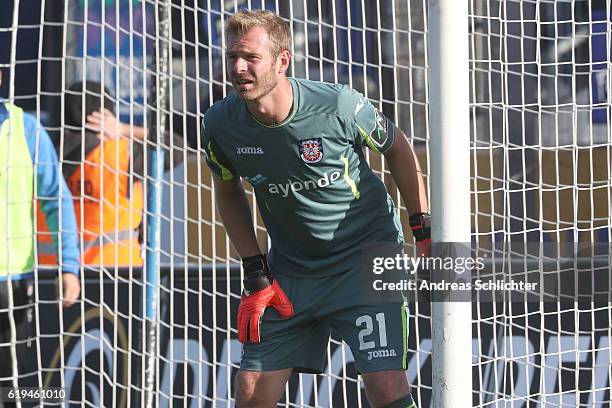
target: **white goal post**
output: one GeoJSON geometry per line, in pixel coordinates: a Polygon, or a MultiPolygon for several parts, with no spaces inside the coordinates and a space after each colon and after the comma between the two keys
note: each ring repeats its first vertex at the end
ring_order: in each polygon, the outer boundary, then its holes
{"type": "MultiPolygon", "coordinates": [[[[469,65],[468,2],[445,0],[429,3],[428,48],[429,73],[428,78],[431,165],[431,184],[432,242],[437,243],[470,243],[470,143],[469,120],[469,65]]],[[[432,405],[438,407],[462,406],[467,407],[472,404],[472,377],[465,374],[471,370],[471,355],[463,351],[471,349],[471,332],[465,329],[472,324],[471,302],[434,301],[431,308],[432,342],[432,405]]],[[[434,247],[433,256],[441,256],[434,247]]]]}
{"type": "MultiPolygon", "coordinates": [[[[147,245],[149,221],[142,221],[142,248],[160,261],[155,316],[147,316],[145,289],[152,287],[142,267],[92,264],[82,267],[80,302],[63,312],[53,290],[58,270],[39,265],[34,273],[33,332],[23,343],[14,337],[0,347],[28,343],[32,364],[19,368],[19,378],[8,378],[26,387],[65,387],[68,402],[81,406],[187,406],[235,406],[233,379],[239,367],[241,346],[237,338],[236,315],[240,297],[241,269],[215,208],[212,179],[201,150],[201,116],[216,101],[232,91],[225,72],[223,28],[225,19],[239,8],[271,9],[290,22],[294,40],[290,76],[347,84],[362,93],[408,134],[421,162],[432,206],[435,241],[471,243],[494,251],[518,243],[539,249],[538,257],[507,252],[503,263],[493,263],[491,275],[504,280],[533,273],[571,294],[535,301],[528,297],[449,303],[410,303],[407,374],[417,406],[532,407],[609,407],[612,396],[612,284],[610,262],[612,235],[612,128],[611,124],[612,12],[609,1],[579,0],[95,0],[38,1],[8,0],[0,17],[0,68],[4,76],[0,97],[21,106],[43,124],[57,146],[62,168],[75,164],[63,154],[72,141],[65,111],[74,81],[100,81],[130,141],[130,166],[112,174],[149,193],[149,159],[136,160],[139,149],[164,150],[167,167],[162,181],[162,213],[147,203],[132,214],[160,215],[160,248],[147,245]],[[155,68],[156,47],[165,47],[169,60],[167,75],[155,68]],[[153,83],[163,78],[168,84],[165,106],[155,98],[153,83]],[[158,28],[156,10],[165,5],[169,16],[167,36],[158,28]],[[149,135],[137,140],[135,127],[154,128],[177,137],[149,135]],[[155,323],[156,341],[148,343],[146,319],[155,323]]],[[[349,347],[332,337],[323,375],[293,374],[279,406],[292,407],[364,407],[369,405],[349,347]]],[[[412,241],[406,212],[383,156],[366,153],[371,166],[385,183],[398,208],[408,243],[412,241]]],[[[260,246],[270,244],[251,189],[246,186],[260,246]]],[[[83,184],[77,199],[81,204],[92,198],[83,184]]],[[[102,202],[119,208],[110,193],[102,202]]],[[[11,301],[0,313],[16,313],[11,301]]],[[[105,242],[113,242],[118,235],[107,231],[105,242]]],[[[77,161],[86,160],[85,148],[77,161]]]]}

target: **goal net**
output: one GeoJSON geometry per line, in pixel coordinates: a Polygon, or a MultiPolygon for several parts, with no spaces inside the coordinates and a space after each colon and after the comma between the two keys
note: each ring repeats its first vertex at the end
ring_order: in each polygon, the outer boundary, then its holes
{"type": "MultiPolygon", "coordinates": [[[[239,8],[271,9],[289,21],[294,36],[290,76],[350,85],[363,94],[410,136],[428,181],[435,158],[430,157],[428,71],[437,61],[428,58],[428,1],[400,0],[167,0],[77,0],[32,2],[11,0],[0,24],[0,68],[4,74],[0,95],[34,115],[51,135],[65,176],[70,168],[83,175],[88,165],[108,175],[91,188],[79,176],[67,181],[75,196],[82,253],[98,247],[101,256],[91,258],[81,269],[81,301],[62,312],[53,287],[59,270],[40,261],[34,278],[35,294],[31,312],[36,329],[23,341],[12,337],[2,344],[13,349],[27,343],[32,363],[19,367],[18,379],[0,378],[33,387],[65,387],[68,402],[85,406],[141,406],[151,394],[157,406],[234,406],[234,379],[242,355],[235,324],[241,286],[240,260],[227,237],[215,205],[212,179],[201,150],[201,117],[208,107],[232,91],[225,72],[223,20],[239,8]],[[152,215],[147,199],[152,180],[147,152],[159,146],[165,152],[166,166],[162,182],[161,247],[148,247],[147,219],[152,215]],[[68,110],[74,103],[84,124],[89,97],[96,98],[121,121],[112,135],[103,135],[93,146],[87,129],[71,127],[68,110]],[[148,349],[146,289],[152,286],[139,253],[152,252],[161,262],[155,323],[155,350],[148,349]],[[166,109],[161,109],[155,96],[162,76],[168,79],[166,109]],[[159,9],[165,5],[170,16],[168,33],[159,28],[159,9]],[[83,213],[86,203],[93,203],[99,221],[91,221],[83,213]],[[159,63],[162,48],[169,53],[168,71],[162,71],[159,63]],[[144,372],[152,360],[154,380],[150,385],[144,372]],[[83,85],[83,79],[100,83],[98,91],[83,85]],[[125,231],[137,231],[138,240],[123,239],[125,231]],[[158,128],[162,115],[168,120],[164,129],[158,128]],[[79,141],[75,156],[66,154],[79,141]],[[105,152],[94,159],[95,149],[105,152]]],[[[570,276],[584,295],[537,302],[474,302],[472,321],[472,402],[476,407],[607,406],[611,404],[612,312],[609,258],[612,221],[612,134],[610,130],[611,12],[608,2],[573,0],[469,0],[469,22],[471,198],[472,242],[492,248],[509,243],[547,243],[571,253],[571,266],[557,262],[562,253],[544,254],[534,263],[513,259],[494,272],[506,277],[514,268],[545,273],[553,279],[570,276]]],[[[309,407],[344,407],[369,406],[349,347],[332,337],[322,375],[294,374],[287,385],[280,406],[309,407]]],[[[410,303],[407,375],[419,407],[432,406],[432,368],[431,307],[426,302],[410,303]]],[[[386,184],[399,210],[407,242],[411,242],[406,212],[383,157],[366,153],[371,166],[386,184]]],[[[260,246],[268,249],[269,241],[249,184],[245,183],[260,246]]],[[[38,229],[38,258],[44,247],[40,241],[46,230],[38,229]]],[[[11,301],[0,313],[16,311],[11,301]]],[[[115,123],[106,115],[101,126],[115,123]]]]}

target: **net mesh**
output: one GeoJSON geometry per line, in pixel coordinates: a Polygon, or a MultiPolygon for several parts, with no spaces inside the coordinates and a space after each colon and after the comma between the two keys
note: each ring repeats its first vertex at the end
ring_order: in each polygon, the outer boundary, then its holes
{"type": "MultiPolygon", "coordinates": [[[[132,406],[142,404],[146,358],[144,275],[138,261],[140,250],[134,241],[120,239],[118,231],[137,230],[146,243],[147,230],[139,227],[140,214],[147,215],[147,203],[138,204],[135,195],[146,197],[148,176],[147,147],[163,145],[168,163],[163,182],[163,206],[160,257],[162,263],[154,393],[159,406],[232,406],[241,347],[237,339],[235,318],[240,295],[241,268],[215,208],[212,179],[201,150],[201,116],[213,102],[232,92],[225,73],[223,28],[225,18],[239,8],[271,9],[287,19],[294,35],[291,76],[349,84],[387,114],[411,139],[429,183],[430,170],[427,78],[432,61],[427,56],[427,1],[385,0],[228,1],[212,0],[176,0],[169,2],[171,38],[162,38],[155,21],[157,3],[150,0],[66,0],[62,9],[44,0],[34,7],[29,2],[14,0],[0,19],[1,61],[4,75],[2,95],[31,112],[44,126],[56,143],[62,168],[72,165],[78,173],[86,171],[79,163],[90,161],[111,175],[99,178],[99,195],[78,181],[75,197],[82,207],[93,201],[103,227],[77,212],[83,252],[91,235],[106,260],[92,259],[83,267],[81,303],[61,313],[53,289],[56,268],[39,265],[34,281],[35,332],[28,335],[34,365],[20,368],[19,381],[30,386],[65,386],[71,402],[88,406],[132,406]],[[100,82],[105,91],[89,91],[93,97],[107,96],[103,107],[114,111],[121,125],[108,137],[98,162],[92,161],[85,128],[72,128],[66,112],[71,95],[85,108],[87,88],[70,89],[83,79],[100,82]],[[156,73],[153,63],[157,45],[170,51],[168,128],[165,134],[149,135],[155,103],[150,92],[156,73]],[[81,142],[74,156],[65,155],[75,140],[81,142]],[[129,189],[128,199],[121,201],[123,186],[129,189]]],[[[470,0],[470,72],[472,241],[484,244],[515,242],[610,243],[612,223],[610,101],[610,5],[602,1],[470,0]]],[[[476,303],[473,308],[473,406],[610,406],[611,302],[570,301],[545,303],[476,303]]],[[[326,371],[321,375],[293,374],[280,403],[284,406],[367,406],[362,380],[357,375],[350,349],[334,338],[328,347],[326,371]]],[[[420,406],[430,406],[432,388],[430,310],[426,303],[410,304],[408,378],[420,406]]],[[[367,153],[368,161],[390,190],[407,232],[407,214],[382,156],[367,153]]],[[[267,248],[269,241],[250,186],[245,184],[260,247],[267,248]]],[[[21,343],[13,336],[2,344],[16,346],[21,343]]],[[[105,117],[101,126],[109,127],[113,118],[105,117]]]]}

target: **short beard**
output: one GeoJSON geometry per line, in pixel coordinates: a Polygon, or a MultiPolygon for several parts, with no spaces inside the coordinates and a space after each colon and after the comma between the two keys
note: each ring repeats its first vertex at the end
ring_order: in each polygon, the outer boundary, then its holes
{"type": "Polygon", "coordinates": [[[244,93],[237,92],[245,101],[250,102],[256,101],[262,98],[267,95],[275,88],[278,83],[278,78],[274,72],[274,66],[272,66],[270,70],[263,76],[254,82],[254,89],[244,93]]]}

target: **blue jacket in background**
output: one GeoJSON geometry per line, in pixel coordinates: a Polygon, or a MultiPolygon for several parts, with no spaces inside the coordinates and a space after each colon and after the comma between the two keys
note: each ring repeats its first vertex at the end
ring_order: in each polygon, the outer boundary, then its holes
{"type": "MultiPolygon", "coordinates": [[[[47,223],[51,231],[60,231],[62,262],[61,268],[62,272],[69,272],[79,276],[79,257],[78,230],[73,205],[72,196],[62,175],[55,149],[49,135],[35,117],[24,112],[24,128],[26,141],[32,160],[37,178],[36,189],[36,196],[46,217],[47,223]]],[[[8,112],[5,106],[5,101],[0,100],[0,126],[8,117],[8,112]]],[[[22,279],[32,276],[33,272],[17,276],[22,279]]],[[[56,249],[59,243],[54,242],[56,249]]]]}

